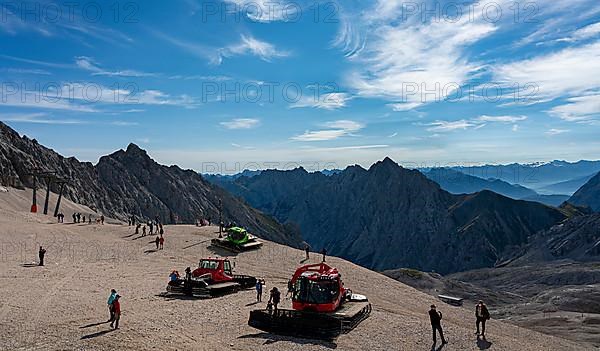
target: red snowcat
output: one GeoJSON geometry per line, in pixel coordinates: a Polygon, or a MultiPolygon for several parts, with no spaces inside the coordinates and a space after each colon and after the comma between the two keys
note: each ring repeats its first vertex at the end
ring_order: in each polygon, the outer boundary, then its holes
{"type": "Polygon", "coordinates": [[[319,339],[332,340],[343,333],[348,333],[369,316],[372,308],[366,297],[361,295],[353,294],[351,290],[345,288],[341,279],[341,275],[336,268],[331,267],[325,263],[306,265],[297,269],[292,278],[293,293],[292,298],[292,309],[279,309],[275,311],[271,309],[254,310],[250,312],[249,325],[260,330],[272,333],[286,335],[319,339]]]}
{"type": "Polygon", "coordinates": [[[245,289],[254,288],[257,281],[255,277],[233,274],[233,268],[231,262],[225,258],[204,258],[199,261],[198,267],[191,273],[189,277],[178,277],[172,273],[170,281],[167,286],[167,292],[171,294],[180,294],[203,298],[219,296],[239,291],[245,289]]]}

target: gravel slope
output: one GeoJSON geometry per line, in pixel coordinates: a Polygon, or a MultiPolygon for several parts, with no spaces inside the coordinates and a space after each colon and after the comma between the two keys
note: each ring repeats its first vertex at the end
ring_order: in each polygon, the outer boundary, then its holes
{"type": "MultiPolygon", "coordinates": [[[[488,347],[492,350],[584,350],[577,344],[493,320],[488,325],[488,346],[475,339],[472,311],[446,305],[425,294],[392,279],[337,258],[327,259],[342,271],[346,286],[369,297],[374,307],[373,315],[350,334],[341,336],[333,343],[273,336],[247,326],[248,312],[254,308],[254,291],[245,291],[234,295],[208,300],[167,299],[158,295],[163,292],[170,271],[196,265],[199,257],[220,254],[207,248],[209,240],[215,236],[215,228],[198,228],[191,226],[166,226],[165,250],[154,252],[150,237],[140,238],[132,233],[134,228],[118,224],[55,224],[53,218],[25,212],[29,205],[29,193],[12,189],[0,193],[0,304],[0,350],[257,350],[387,350],[431,350],[431,333],[427,313],[429,304],[436,303],[444,313],[444,328],[450,343],[443,350],[477,350],[488,347]],[[122,296],[121,330],[111,331],[107,324],[91,325],[107,320],[106,301],[110,287],[117,289],[122,296]],[[35,261],[39,243],[48,248],[46,267],[26,267],[22,265],[35,261]]],[[[261,250],[232,257],[236,264],[236,272],[266,278],[268,291],[274,284],[284,290],[288,279],[303,257],[303,252],[267,241],[261,250]]],[[[78,206],[65,201],[65,212],[68,218],[68,209],[78,206]]],[[[310,261],[315,261],[319,255],[313,254],[310,261]]],[[[284,307],[290,304],[286,299],[284,307]]]]}

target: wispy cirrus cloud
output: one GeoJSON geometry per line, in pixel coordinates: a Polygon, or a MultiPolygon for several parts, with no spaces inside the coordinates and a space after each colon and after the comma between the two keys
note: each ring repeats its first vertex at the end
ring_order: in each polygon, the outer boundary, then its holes
{"type": "Polygon", "coordinates": [[[136,122],[115,120],[117,121],[110,121],[94,119],[74,119],[56,118],[48,113],[7,113],[3,114],[0,114],[0,120],[7,122],[34,124],[61,125],[84,125],[89,124],[119,126],[134,126],[139,124],[136,122]]]}
{"type": "Polygon", "coordinates": [[[511,84],[517,82],[522,85],[533,82],[538,88],[536,94],[541,100],[553,99],[565,96],[576,96],[587,91],[600,89],[600,40],[586,45],[565,48],[548,54],[539,55],[529,59],[517,61],[493,67],[493,73],[497,82],[511,84]]]}
{"type": "Polygon", "coordinates": [[[511,123],[515,123],[517,122],[526,120],[528,118],[525,116],[509,116],[511,115],[496,116],[482,115],[478,117],[477,118],[478,121],[487,122],[492,122],[511,123]]]}
{"type": "Polygon", "coordinates": [[[91,58],[89,57],[81,56],[75,58],[75,62],[76,66],[84,70],[92,72],[93,75],[108,76],[136,77],[147,77],[158,76],[154,73],[149,73],[133,70],[120,70],[112,71],[101,68],[100,65],[91,58]]]}
{"type": "Polygon", "coordinates": [[[478,126],[478,124],[467,120],[462,119],[462,120],[453,121],[449,121],[439,120],[429,123],[423,125],[428,126],[426,130],[432,132],[448,132],[458,130],[464,130],[478,126]]]}
{"type": "MultiPolygon", "coordinates": [[[[201,102],[196,98],[185,94],[181,95],[173,95],[157,90],[117,89],[93,83],[58,82],[43,91],[19,90],[20,86],[16,85],[14,93],[5,95],[1,104],[7,106],[26,108],[33,108],[45,110],[59,110],[90,113],[107,112],[102,109],[107,106],[121,106],[130,107],[134,105],[151,105],[174,106],[191,109],[200,106],[201,102]]],[[[122,112],[141,112],[141,109],[133,108],[122,112]]]]}
{"type": "Polygon", "coordinates": [[[236,56],[248,55],[260,57],[258,58],[269,63],[272,59],[290,56],[289,52],[276,48],[275,45],[258,39],[250,35],[240,35],[240,40],[232,44],[222,47],[213,47],[187,40],[176,38],[166,34],[154,31],[156,36],[178,47],[195,56],[203,58],[209,61],[209,63],[216,65],[220,65],[224,59],[236,56]]]}
{"type": "Polygon", "coordinates": [[[250,55],[259,57],[262,60],[268,62],[275,58],[289,57],[290,53],[286,51],[278,49],[273,44],[257,39],[250,35],[241,34],[239,42],[228,46],[219,50],[220,56],[225,58],[240,55],[250,55]]]}
{"type": "Polygon", "coordinates": [[[518,127],[515,123],[523,121],[528,118],[525,116],[499,115],[499,116],[482,115],[475,118],[469,119],[463,119],[454,121],[438,120],[428,123],[418,123],[417,125],[425,126],[427,131],[432,132],[441,133],[450,132],[458,130],[479,129],[485,127],[487,124],[492,123],[513,124],[513,130],[518,127]]]}
{"type": "Polygon", "coordinates": [[[545,132],[545,134],[549,136],[553,136],[570,132],[570,130],[566,129],[562,129],[552,128],[545,132]]]}
{"type": "Polygon", "coordinates": [[[10,122],[40,124],[87,124],[90,122],[86,121],[77,119],[58,119],[50,118],[48,114],[44,113],[33,113],[21,114],[15,113],[17,114],[0,114],[0,120],[10,122]]]}
{"type": "Polygon", "coordinates": [[[365,11],[358,23],[359,29],[350,29],[351,24],[343,23],[341,32],[336,44],[344,48],[351,47],[353,52],[348,59],[356,64],[348,77],[348,84],[362,96],[382,98],[394,102],[391,107],[398,111],[405,111],[436,100],[422,93],[436,88],[440,91],[438,99],[444,94],[449,95],[468,80],[482,68],[480,63],[472,62],[468,59],[467,48],[480,40],[489,36],[496,31],[497,26],[477,16],[473,18],[461,17],[457,22],[443,21],[423,21],[419,18],[402,18],[403,2],[397,1],[379,0],[370,11],[365,11]],[[362,31],[361,35],[352,34],[357,31],[362,31]],[[355,39],[362,36],[366,39],[355,39]]]}
{"type": "Polygon", "coordinates": [[[352,98],[349,94],[345,93],[328,93],[324,94],[321,94],[317,96],[306,96],[302,97],[299,101],[289,106],[292,108],[298,108],[309,107],[328,110],[334,110],[342,108],[347,106],[347,104],[352,98]]]}
{"type": "Polygon", "coordinates": [[[558,39],[557,41],[575,42],[592,38],[600,34],[600,22],[595,22],[597,23],[590,24],[574,31],[570,36],[563,38],[558,39]]]}
{"type": "Polygon", "coordinates": [[[364,128],[364,124],[350,120],[337,120],[324,123],[322,127],[326,129],[318,130],[307,130],[302,134],[294,136],[290,139],[297,141],[304,141],[308,142],[313,141],[324,141],[337,139],[346,136],[350,136],[364,128]]]}
{"type": "Polygon", "coordinates": [[[567,99],[568,104],[559,105],[552,108],[549,112],[552,115],[560,118],[566,121],[577,122],[588,121],[596,117],[600,116],[600,94],[591,94],[582,96],[574,97],[567,99]]]}
{"type": "Polygon", "coordinates": [[[255,118],[238,118],[228,121],[220,122],[220,125],[228,129],[234,130],[241,129],[251,129],[256,127],[260,125],[260,120],[255,118]]]}

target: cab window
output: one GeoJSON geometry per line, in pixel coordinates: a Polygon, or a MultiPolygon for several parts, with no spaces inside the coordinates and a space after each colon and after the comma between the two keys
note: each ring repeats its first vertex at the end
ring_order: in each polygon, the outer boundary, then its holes
{"type": "Polygon", "coordinates": [[[230,275],[232,275],[232,271],[230,262],[228,261],[224,261],[224,272],[230,275]]]}

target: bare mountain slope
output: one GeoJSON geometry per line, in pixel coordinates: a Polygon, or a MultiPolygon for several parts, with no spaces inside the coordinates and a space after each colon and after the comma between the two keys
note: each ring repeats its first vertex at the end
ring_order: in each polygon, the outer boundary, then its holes
{"type": "Polygon", "coordinates": [[[252,177],[243,177],[221,184],[234,194],[244,198],[249,204],[273,216],[283,223],[298,224],[305,239],[316,251],[324,247],[330,252],[367,267],[379,270],[408,267],[445,273],[494,266],[510,250],[526,243],[528,237],[563,220],[566,216],[557,209],[537,203],[515,200],[487,191],[466,195],[454,195],[442,190],[438,184],[428,179],[418,171],[405,169],[387,158],[373,165],[367,170],[355,165],[330,176],[298,169],[291,171],[264,171],[252,177]]]}
{"type": "MultiPolygon", "coordinates": [[[[228,194],[226,191],[206,181],[194,171],[182,169],[176,166],[163,166],[151,159],[145,151],[133,144],[110,155],[102,157],[96,166],[88,162],[80,162],[72,157],[66,158],[33,140],[19,134],[0,121],[0,180],[4,184],[20,187],[33,187],[32,178],[27,174],[36,169],[47,171],[56,171],[57,175],[68,180],[64,193],[66,198],[85,205],[105,215],[124,220],[131,215],[135,215],[139,218],[153,218],[157,215],[164,223],[193,223],[199,217],[210,217],[214,223],[219,220],[219,203],[222,202],[223,220],[245,226],[258,235],[278,242],[297,245],[302,241],[298,232],[284,227],[276,221],[228,194]]],[[[54,185],[52,190],[58,193],[58,186],[54,185]]]]}
{"type": "Polygon", "coordinates": [[[593,177],[578,190],[573,195],[568,201],[573,204],[581,206],[586,206],[590,207],[593,211],[600,212],[600,172],[593,177]]]}

